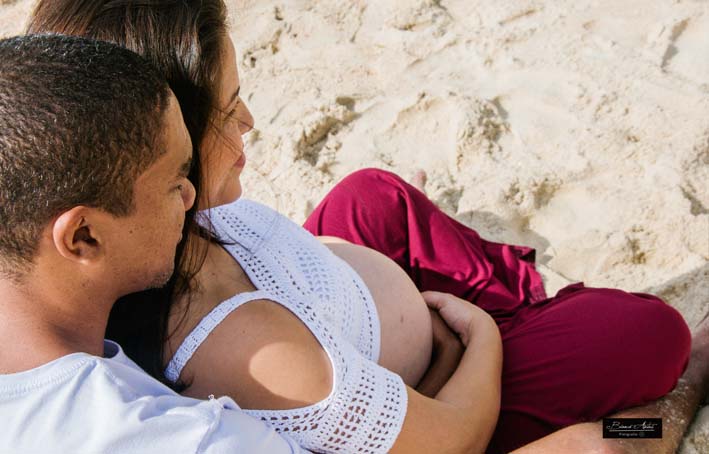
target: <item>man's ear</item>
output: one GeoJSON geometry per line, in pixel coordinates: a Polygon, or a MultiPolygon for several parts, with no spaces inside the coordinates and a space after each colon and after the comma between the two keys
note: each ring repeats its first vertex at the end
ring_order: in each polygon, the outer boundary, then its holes
{"type": "Polygon", "coordinates": [[[103,243],[101,238],[99,217],[95,210],[84,206],[77,206],[59,215],[52,225],[52,236],[54,245],[60,255],[67,259],[84,263],[88,263],[97,259],[103,254],[103,243]]]}

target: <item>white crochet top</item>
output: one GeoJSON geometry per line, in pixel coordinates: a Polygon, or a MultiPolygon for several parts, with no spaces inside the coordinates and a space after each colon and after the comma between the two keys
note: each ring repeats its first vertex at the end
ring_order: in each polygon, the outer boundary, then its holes
{"type": "Polygon", "coordinates": [[[244,410],[250,414],[265,421],[279,432],[287,433],[303,447],[317,452],[358,453],[385,453],[391,448],[402,427],[407,407],[406,387],[400,377],[378,365],[380,342],[380,327],[376,309],[369,291],[356,272],[304,229],[268,207],[252,201],[240,200],[234,203],[210,210],[209,215],[219,238],[228,243],[225,248],[243,268],[258,291],[236,295],[215,307],[186,338],[166,368],[166,378],[176,382],[183,367],[212,330],[232,311],[244,303],[257,299],[267,299],[281,304],[298,317],[310,330],[330,357],[334,375],[332,392],[327,398],[311,406],[288,410],[244,410]]]}

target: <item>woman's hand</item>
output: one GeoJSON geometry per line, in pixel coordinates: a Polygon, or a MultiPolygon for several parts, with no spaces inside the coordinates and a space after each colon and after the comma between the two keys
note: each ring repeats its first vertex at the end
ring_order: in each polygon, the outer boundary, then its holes
{"type": "Polygon", "coordinates": [[[432,332],[433,336],[432,343],[432,355],[429,367],[416,388],[418,392],[428,397],[434,397],[446,383],[457,368],[465,349],[458,335],[450,329],[440,316],[437,311],[429,308],[432,324],[432,332]]]}
{"type": "Polygon", "coordinates": [[[457,363],[462,355],[465,348],[457,334],[451,329],[441,317],[437,311],[429,309],[432,323],[433,345],[433,355],[434,359],[443,356],[450,358],[458,358],[455,365],[457,368],[457,363]]]}
{"type": "Polygon", "coordinates": [[[442,319],[466,346],[456,369],[432,399],[409,388],[407,411],[402,429],[390,453],[395,454],[427,453],[431,452],[465,454],[484,451],[493,433],[499,414],[501,395],[502,345],[499,331],[495,322],[489,315],[469,302],[449,294],[427,291],[422,296],[430,308],[438,312],[442,319]]]}
{"type": "Polygon", "coordinates": [[[489,324],[491,320],[494,325],[494,320],[484,311],[470,302],[457,297],[451,294],[432,291],[424,291],[422,295],[427,305],[432,309],[438,312],[450,329],[458,335],[465,346],[469,343],[472,333],[478,323],[484,323],[489,324]]]}

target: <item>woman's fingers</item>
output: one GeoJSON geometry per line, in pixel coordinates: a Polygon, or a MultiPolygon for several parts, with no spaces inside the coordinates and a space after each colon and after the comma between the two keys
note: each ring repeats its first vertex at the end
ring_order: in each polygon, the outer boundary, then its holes
{"type": "Polygon", "coordinates": [[[431,317],[434,349],[443,349],[460,342],[460,341],[457,335],[442,318],[437,310],[431,308],[429,309],[431,317]]]}
{"type": "Polygon", "coordinates": [[[432,291],[425,291],[421,293],[424,300],[429,307],[438,311],[446,304],[448,296],[449,297],[453,295],[440,292],[432,291]]]}
{"type": "Polygon", "coordinates": [[[469,302],[456,297],[450,294],[438,292],[427,291],[421,293],[424,299],[431,309],[436,310],[446,324],[460,337],[463,344],[467,345],[470,333],[470,328],[472,320],[476,315],[476,308],[469,302]]]}

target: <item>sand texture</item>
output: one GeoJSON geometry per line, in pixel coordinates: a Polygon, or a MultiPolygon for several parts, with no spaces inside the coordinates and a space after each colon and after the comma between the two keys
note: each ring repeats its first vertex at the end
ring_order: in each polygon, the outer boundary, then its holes
{"type": "MultiPolygon", "coordinates": [[[[244,95],[258,123],[246,139],[247,167],[244,176],[245,196],[266,203],[300,223],[337,180],[361,167],[381,167],[410,178],[418,167],[428,172],[427,194],[450,215],[479,231],[487,239],[534,246],[550,294],[569,282],[584,281],[587,285],[657,293],[680,310],[692,327],[709,311],[709,0],[601,0],[577,2],[565,0],[447,0],[311,1],[233,0],[228,2],[244,95]]],[[[0,2],[0,34],[19,33],[32,1],[0,2]]],[[[709,409],[704,408],[691,429],[680,452],[685,454],[709,452],[709,409]]]]}

